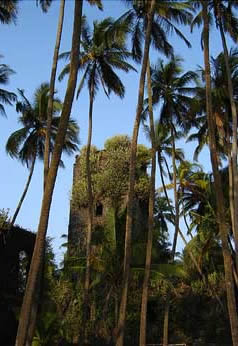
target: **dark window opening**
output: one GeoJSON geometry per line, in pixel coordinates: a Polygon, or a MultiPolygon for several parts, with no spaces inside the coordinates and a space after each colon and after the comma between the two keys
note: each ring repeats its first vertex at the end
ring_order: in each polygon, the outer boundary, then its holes
{"type": "Polygon", "coordinates": [[[96,206],[96,213],[95,211],[96,216],[102,216],[103,214],[103,205],[101,203],[97,203],[96,206]]]}

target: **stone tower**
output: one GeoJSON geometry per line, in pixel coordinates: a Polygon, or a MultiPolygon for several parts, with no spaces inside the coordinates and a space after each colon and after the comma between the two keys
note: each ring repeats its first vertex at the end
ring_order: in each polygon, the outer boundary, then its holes
{"type": "MultiPolygon", "coordinates": [[[[73,202],[73,198],[71,199],[68,232],[69,253],[73,254],[72,249],[80,249],[81,252],[84,249],[85,239],[85,234],[87,226],[87,206],[80,206],[73,202]]],[[[141,233],[146,234],[148,214],[148,199],[135,198],[135,215],[133,227],[133,234],[136,239],[141,233]]],[[[94,200],[94,229],[99,228],[103,229],[106,223],[111,208],[109,199],[103,195],[94,200]]],[[[123,242],[125,226],[125,211],[124,214],[124,219],[119,221],[117,216],[115,213],[114,221],[115,233],[117,232],[123,242]],[[120,230],[115,228],[120,227],[120,230]]],[[[76,156],[73,173],[73,181],[72,192],[80,178],[80,155],[76,156]]],[[[99,157],[97,170],[104,170],[104,166],[106,157],[106,151],[104,150],[95,152],[99,157]]],[[[125,194],[120,201],[120,210],[126,210],[126,201],[127,195],[125,194]]],[[[141,174],[147,176],[146,171],[147,166],[143,163],[141,166],[141,174]]]]}

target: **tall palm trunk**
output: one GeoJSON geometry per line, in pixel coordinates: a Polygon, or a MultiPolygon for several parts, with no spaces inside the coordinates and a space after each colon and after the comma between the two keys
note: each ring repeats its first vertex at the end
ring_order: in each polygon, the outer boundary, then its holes
{"type": "Polygon", "coordinates": [[[50,157],[50,138],[52,118],[53,108],[53,103],[55,88],[55,84],[57,65],[61,40],[63,26],[64,16],[65,0],[61,0],[60,7],[57,33],[55,46],[53,58],[53,62],[51,71],[51,75],[49,89],[49,96],[47,110],[47,125],[45,142],[44,161],[44,187],[45,187],[47,175],[48,174],[50,157]]]}
{"type": "Polygon", "coordinates": [[[237,157],[238,152],[237,143],[237,124],[238,126],[237,117],[237,111],[235,102],[234,98],[233,87],[231,76],[231,72],[229,64],[229,56],[223,26],[221,19],[221,14],[218,10],[218,24],[222,41],[227,77],[229,97],[231,106],[232,122],[232,146],[231,150],[232,174],[229,178],[229,185],[233,187],[233,204],[234,208],[232,208],[233,214],[233,227],[232,227],[234,239],[235,246],[236,260],[236,268],[238,268],[238,180],[237,157]]]}
{"type": "Polygon", "coordinates": [[[170,303],[169,292],[166,297],[165,306],[164,316],[163,331],[163,346],[168,346],[168,342],[169,340],[168,336],[169,326],[169,317],[170,303]]]}
{"type": "Polygon", "coordinates": [[[151,34],[152,24],[154,16],[154,12],[156,0],[152,0],[150,10],[148,14],[148,20],[147,24],[145,42],[142,66],[140,78],[138,98],[136,115],[133,132],[131,147],[130,159],[129,182],[129,187],[127,205],[126,230],[125,235],[124,262],[124,266],[120,307],[118,323],[117,327],[116,346],[123,346],[124,340],[124,335],[126,316],[127,300],[129,280],[130,267],[131,253],[131,238],[133,218],[134,194],[135,176],[136,160],[137,146],[138,136],[144,97],[144,91],[146,71],[149,54],[150,45],[151,39],[151,34]]]}
{"type": "Polygon", "coordinates": [[[175,255],[176,251],[177,240],[178,236],[179,228],[179,205],[178,200],[177,181],[177,174],[176,161],[175,154],[176,156],[175,139],[175,133],[174,126],[171,122],[171,128],[172,148],[172,156],[173,176],[173,185],[174,193],[175,213],[175,231],[173,240],[172,251],[172,259],[174,260],[175,255]]]}
{"type": "Polygon", "coordinates": [[[41,301],[41,296],[43,292],[44,272],[44,267],[45,251],[45,247],[44,250],[43,260],[38,274],[37,281],[36,289],[34,293],[31,310],[31,314],[28,331],[26,346],[30,346],[32,345],[32,341],[34,337],[35,333],[35,328],[37,319],[37,315],[40,309],[40,307],[38,310],[38,302],[41,301]]]}
{"type": "MultiPolygon", "coordinates": [[[[227,131],[226,138],[227,145],[226,146],[226,151],[228,158],[228,164],[229,184],[229,200],[230,214],[231,218],[232,230],[234,229],[234,213],[235,215],[234,206],[234,187],[233,182],[234,184],[233,173],[232,158],[231,151],[231,147],[229,131],[227,131]]],[[[237,272],[238,268],[236,262],[236,253],[235,256],[232,256],[233,263],[232,267],[234,279],[234,283],[238,289],[238,277],[237,272]]],[[[225,120],[228,124],[228,115],[226,111],[225,114],[225,120]]],[[[230,238],[228,237],[229,244],[231,249],[233,248],[231,243],[230,242],[230,238]]]]}
{"type": "MultiPolygon", "coordinates": [[[[90,154],[91,150],[92,130],[92,126],[93,104],[93,94],[90,90],[90,96],[89,115],[89,119],[88,136],[86,152],[86,167],[87,183],[88,205],[88,225],[86,237],[86,267],[85,278],[84,295],[85,313],[89,308],[88,304],[89,296],[90,274],[90,268],[91,246],[91,241],[93,226],[93,203],[92,182],[91,175],[90,154]]],[[[86,319],[88,319],[87,313],[85,315],[86,319]]]]}
{"type": "MultiPolygon", "coordinates": [[[[176,250],[177,243],[178,233],[181,232],[179,228],[179,205],[178,201],[177,180],[177,175],[176,160],[175,133],[174,126],[172,122],[170,126],[171,128],[172,150],[172,155],[173,177],[173,185],[174,195],[175,213],[174,217],[175,225],[175,231],[173,240],[172,251],[172,261],[174,261],[176,250]]],[[[170,296],[168,291],[165,303],[164,317],[163,336],[163,346],[168,346],[168,338],[169,320],[170,300],[170,296]]]]}
{"type": "Polygon", "coordinates": [[[231,153],[229,149],[228,150],[227,154],[228,156],[228,165],[229,183],[229,204],[231,217],[232,229],[234,229],[234,192],[233,177],[232,160],[231,153]]]}
{"type": "Polygon", "coordinates": [[[79,60],[79,54],[81,30],[81,25],[83,1],[75,0],[74,18],[71,55],[70,72],[59,126],[56,138],[55,145],[45,187],[42,203],[41,212],[35,246],[32,259],[25,293],[21,310],[17,335],[16,342],[16,346],[26,346],[27,335],[31,314],[31,309],[37,282],[37,277],[39,274],[42,262],[44,256],[45,240],[48,224],[50,210],[52,199],[56,178],[66,134],[69,119],[76,86],[79,60]]]}
{"type": "Polygon", "coordinates": [[[148,223],[148,230],[147,241],[146,256],[145,269],[143,285],[142,294],[141,306],[140,325],[140,341],[139,346],[146,346],[146,328],[147,312],[148,290],[151,263],[152,249],[153,239],[154,217],[155,193],[155,185],[156,163],[156,155],[155,138],[154,119],[153,115],[152,94],[151,80],[150,67],[150,61],[148,56],[147,71],[147,82],[148,90],[149,108],[150,130],[151,143],[152,163],[150,182],[149,208],[148,223]]]}
{"type": "Polygon", "coordinates": [[[165,183],[164,178],[163,172],[163,168],[161,162],[161,155],[158,151],[157,157],[158,155],[158,161],[160,173],[160,177],[162,184],[163,190],[165,194],[166,199],[168,203],[169,206],[170,204],[169,199],[165,183]]]}
{"type": "Polygon", "coordinates": [[[226,221],[224,206],[224,199],[218,163],[218,155],[216,146],[215,127],[215,122],[213,118],[212,108],[211,87],[210,65],[209,60],[210,55],[209,52],[209,24],[207,2],[202,1],[202,14],[204,26],[203,30],[204,52],[205,75],[206,87],[206,103],[208,126],[209,143],[211,160],[214,178],[214,182],[216,198],[216,208],[219,231],[222,244],[222,248],[224,263],[225,277],[227,297],[227,302],[230,322],[233,345],[238,345],[238,322],[236,306],[236,301],[233,276],[232,271],[232,260],[228,242],[228,236],[229,228],[226,221]]]}
{"type": "MultiPolygon", "coordinates": [[[[53,103],[55,86],[55,82],[57,66],[60,45],[63,26],[64,16],[65,0],[61,0],[59,13],[58,26],[55,46],[51,74],[49,89],[49,96],[47,110],[47,122],[45,142],[44,161],[44,175],[43,188],[45,188],[46,181],[49,167],[50,151],[50,144],[51,128],[53,107],[53,103]]],[[[32,303],[31,316],[29,325],[28,338],[30,341],[33,339],[37,317],[38,309],[38,302],[42,294],[44,285],[44,259],[38,275],[37,284],[37,288],[34,294],[33,302],[32,303]]],[[[45,248],[44,250],[44,257],[45,259],[45,248]]]]}
{"type": "Polygon", "coordinates": [[[11,227],[15,224],[16,219],[18,215],[23,202],[27,193],[32,177],[35,165],[36,159],[36,153],[33,158],[29,174],[24,190],[22,195],[20,199],[14,214],[10,224],[10,228],[11,227]]]}

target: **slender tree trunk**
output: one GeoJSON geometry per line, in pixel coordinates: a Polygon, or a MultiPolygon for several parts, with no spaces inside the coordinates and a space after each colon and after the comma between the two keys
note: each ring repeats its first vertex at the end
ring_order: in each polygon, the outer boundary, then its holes
{"type": "Polygon", "coordinates": [[[234,229],[234,190],[233,177],[232,160],[231,154],[228,148],[228,165],[229,183],[229,202],[231,218],[232,230],[234,229]]]}
{"type": "Polygon", "coordinates": [[[42,262],[44,256],[45,240],[48,224],[50,209],[56,178],[66,134],[69,119],[76,86],[78,69],[81,28],[81,24],[83,1],[75,0],[74,21],[72,41],[70,72],[60,121],[51,162],[48,174],[42,202],[41,212],[35,246],[32,259],[25,293],[21,310],[17,335],[16,342],[16,346],[26,346],[27,335],[31,314],[31,309],[37,282],[37,277],[39,274],[42,262]]]}
{"type": "Polygon", "coordinates": [[[167,173],[169,177],[170,181],[174,180],[173,179],[172,175],[170,171],[168,163],[166,158],[164,156],[164,160],[167,171],[167,173]]]}
{"type": "MultiPolygon", "coordinates": [[[[233,174],[232,159],[230,147],[231,148],[229,128],[226,135],[227,147],[228,164],[229,184],[229,199],[230,213],[231,217],[232,231],[234,228],[234,212],[235,214],[234,207],[234,186],[233,181],[234,183],[233,174]]],[[[234,278],[234,282],[237,288],[238,288],[238,281],[237,268],[236,259],[237,257],[235,252],[230,241],[230,237],[228,235],[228,241],[231,249],[232,255],[232,262],[233,260],[232,269],[234,278]]],[[[225,120],[228,124],[228,115],[226,111],[225,116],[225,120]]]]}
{"type": "Polygon", "coordinates": [[[218,20],[221,38],[223,47],[224,57],[226,68],[228,87],[229,97],[231,106],[232,122],[232,146],[231,150],[232,164],[232,182],[229,178],[229,185],[233,186],[233,209],[232,207],[233,213],[233,225],[232,229],[234,238],[236,259],[236,266],[238,269],[238,181],[237,158],[238,151],[237,146],[237,124],[238,126],[237,117],[237,111],[235,102],[234,97],[233,86],[231,76],[231,72],[229,64],[229,56],[224,32],[222,22],[219,16],[218,20]]]}
{"type": "Polygon", "coordinates": [[[191,238],[192,240],[193,238],[193,236],[191,232],[190,233],[190,228],[188,223],[185,211],[184,202],[182,201],[183,214],[184,222],[186,226],[187,230],[188,231],[191,238]]]}
{"type": "Polygon", "coordinates": [[[33,158],[33,160],[31,166],[29,175],[26,183],[25,188],[19,202],[12,219],[10,225],[11,228],[15,223],[16,219],[18,215],[23,202],[27,193],[32,177],[35,165],[36,159],[36,153],[33,158]]]}
{"type": "MultiPolygon", "coordinates": [[[[49,167],[50,149],[50,145],[51,127],[52,120],[53,104],[56,74],[58,58],[62,32],[63,26],[64,14],[65,0],[61,0],[60,7],[57,34],[55,47],[54,52],[49,89],[49,96],[47,110],[47,124],[45,141],[44,162],[44,176],[43,187],[45,190],[45,186],[49,167]]],[[[34,295],[32,306],[31,316],[29,326],[28,337],[29,341],[33,340],[38,310],[38,302],[42,294],[44,287],[44,258],[38,277],[37,282],[37,288],[34,295]]],[[[45,259],[45,248],[44,250],[44,257],[45,259]]],[[[31,345],[31,343],[28,344],[31,345]]]]}
{"type": "Polygon", "coordinates": [[[57,65],[58,61],[59,51],[61,40],[63,26],[64,16],[65,0],[61,0],[60,7],[57,33],[55,46],[53,58],[53,62],[51,71],[51,75],[49,89],[49,96],[47,110],[47,125],[45,142],[44,161],[44,188],[45,186],[48,172],[49,168],[50,154],[50,144],[51,128],[53,108],[54,93],[55,89],[55,84],[57,65]]]}
{"type": "MultiPolygon", "coordinates": [[[[32,305],[31,310],[31,315],[29,323],[26,346],[30,346],[32,345],[32,341],[34,337],[35,333],[35,329],[37,318],[38,310],[39,310],[38,306],[38,302],[40,301],[41,294],[43,289],[42,285],[43,281],[44,269],[43,271],[44,265],[44,259],[43,261],[38,275],[36,289],[34,293],[32,305]]],[[[44,250],[44,258],[45,256],[45,248],[44,250]]]]}
{"type": "Polygon", "coordinates": [[[92,130],[92,126],[93,104],[93,94],[91,90],[90,93],[89,117],[88,138],[86,152],[86,167],[87,183],[88,205],[88,222],[86,238],[86,269],[85,274],[84,297],[84,306],[85,338],[85,342],[86,344],[88,339],[87,334],[88,329],[87,327],[87,322],[90,318],[89,313],[90,309],[89,304],[89,297],[90,275],[91,249],[91,242],[93,226],[93,203],[92,184],[91,175],[90,154],[91,150],[92,130]]]}
{"type": "Polygon", "coordinates": [[[168,346],[168,340],[169,332],[168,334],[169,326],[169,316],[170,304],[170,300],[169,296],[166,297],[165,306],[164,316],[163,331],[163,346],[168,346]]]}
{"type": "MultiPolygon", "coordinates": [[[[179,206],[178,201],[177,180],[177,175],[176,160],[175,156],[176,152],[175,141],[175,132],[173,124],[171,123],[171,127],[172,149],[172,155],[173,177],[173,185],[174,193],[175,213],[174,217],[175,223],[175,230],[172,248],[172,261],[174,261],[176,250],[176,249],[178,234],[179,233],[181,232],[179,228],[179,206]]],[[[168,346],[168,336],[169,320],[170,298],[168,292],[168,296],[166,298],[164,316],[163,337],[163,346],[168,346]]]]}
{"type": "Polygon", "coordinates": [[[179,229],[179,205],[178,200],[177,181],[177,172],[175,154],[176,154],[175,141],[175,133],[174,129],[173,124],[171,124],[171,128],[172,146],[172,155],[173,175],[173,183],[174,193],[175,213],[175,230],[172,248],[172,255],[173,261],[175,256],[176,250],[177,241],[179,229]]]}
{"type": "Polygon", "coordinates": [[[152,94],[151,80],[150,67],[150,60],[148,56],[147,71],[147,82],[148,90],[149,108],[150,130],[151,143],[152,163],[150,182],[149,208],[148,225],[147,245],[146,252],[146,257],[144,279],[143,283],[142,296],[141,306],[140,325],[140,339],[139,346],[146,346],[147,314],[148,289],[150,272],[152,251],[153,240],[154,218],[155,192],[155,185],[156,163],[156,155],[155,138],[154,119],[153,115],[152,94]]]}
{"type": "Polygon", "coordinates": [[[165,183],[163,173],[163,168],[161,162],[161,157],[159,153],[158,154],[158,162],[160,170],[160,176],[163,188],[163,190],[165,194],[166,199],[169,205],[170,205],[169,199],[165,183]]]}
{"type": "Polygon", "coordinates": [[[136,115],[133,132],[131,147],[130,159],[129,182],[129,187],[127,205],[126,230],[125,234],[124,265],[122,288],[119,316],[117,330],[116,342],[116,346],[123,346],[124,342],[124,334],[126,317],[127,299],[129,280],[130,267],[131,251],[131,238],[133,217],[134,195],[135,175],[136,161],[137,145],[139,129],[141,117],[141,113],[143,108],[144,92],[145,79],[151,39],[151,32],[152,24],[154,16],[154,12],[156,0],[152,0],[150,10],[148,14],[148,25],[147,23],[145,42],[143,59],[140,80],[136,115]]]}
{"type": "MultiPolygon", "coordinates": [[[[189,255],[198,272],[201,276],[201,277],[205,277],[204,276],[202,272],[201,268],[198,262],[194,256],[191,250],[189,249],[187,249],[189,255]]],[[[165,185],[162,173],[161,172],[162,183],[163,188],[166,198],[168,205],[171,209],[172,211],[172,207],[167,193],[166,185],[165,185]]],[[[178,229],[178,233],[182,239],[186,247],[188,244],[188,243],[181,230],[179,226],[178,229]]],[[[160,161],[159,161],[160,171],[162,170],[162,167],[160,161]]],[[[176,217],[173,214],[174,218],[176,217]]]]}
{"type": "MultiPolygon", "coordinates": [[[[234,191],[233,182],[233,178],[232,161],[231,154],[232,153],[228,152],[228,163],[229,181],[229,198],[230,212],[231,216],[232,230],[234,229],[234,200],[233,195],[234,191]]],[[[237,271],[238,269],[236,260],[237,258],[237,254],[234,250],[234,256],[232,256],[233,264],[233,271],[234,281],[237,288],[238,288],[238,278],[237,271]]]]}
{"type": "Polygon", "coordinates": [[[236,306],[236,301],[233,276],[232,271],[232,260],[227,238],[228,236],[229,228],[226,223],[226,219],[224,207],[224,199],[221,180],[218,163],[218,157],[216,145],[215,128],[215,122],[213,118],[212,106],[211,89],[210,62],[209,64],[209,26],[207,2],[202,2],[202,13],[204,26],[203,30],[204,52],[205,75],[206,87],[206,103],[208,126],[210,153],[214,179],[214,184],[216,195],[216,201],[217,217],[220,236],[222,244],[222,249],[224,261],[225,278],[226,286],[228,310],[229,314],[232,338],[233,344],[234,346],[238,345],[238,322],[236,306]]]}

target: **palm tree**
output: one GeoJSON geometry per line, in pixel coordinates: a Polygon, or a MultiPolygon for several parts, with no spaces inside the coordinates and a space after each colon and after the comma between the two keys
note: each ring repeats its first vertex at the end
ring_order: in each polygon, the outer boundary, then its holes
{"type": "Polygon", "coordinates": [[[133,28],[133,45],[132,51],[135,58],[140,61],[142,57],[142,50],[141,48],[142,38],[144,38],[144,49],[140,79],[136,115],[134,124],[132,140],[130,164],[129,185],[126,223],[125,242],[124,268],[123,275],[122,291],[120,309],[117,331],[117,337],[116,346],[122,346],[123,344],[126,314],[127,300],[130,267],[131,247],[131,237],[133,217],[133,205],[134,193],[135,177],[136,157],[137,143],[140,123],[143,105],[145,79],[151,42],[153,42],[157,48],[169,55],[172,53],[172,47],[168,44],[163,26],[169,30],[173,30],[181,36],[183,36],[171,23],[170,19],[185,24],[189,22],[188,13],[180,4],[173,12],[172,5],[171,8],[167,2],[166,4],[160,3],[158,5],[156,0],[148,1],[127,1],[128,3],[133,6],[133,10],[129,11],[125,16],[127,18],[135,19],[135,25],[133,28]],[[160,4],[161,7],[166,6],[167,12],[164,8],[159,11],[160,4]],[[157,22],[156,27],[153,23],[157,22]]]}
{"type": "MultiPolygon", "coordinates": [[[[166,1],[165,3],[161,2],[157,2],[155,5],[155,14],[152,25],[151,38],[154,47],[167,56],[172,56],[173,52],[173,48],[167,40],[167,36],[168,32],[172,33],[174,32],[185,42],[188,47],[191,47],[190,43],[183,34],[177,27],[175,24],[179,24],[186,25],[190,23],[192,16],[189,10],[192,7],[188,4],[182,3],[176,3],[173,1],[166,1]]],[[[131,6],[132,8],[125,13],[122,18],[130,23],[131,28],[131,40],[132,52],[134,59],[138,62],[140,62],[142,58],[142,46],[145,36],[147,21],[147,16],[150,6],[150,1],[144,0],[122,0],[131,6]]]]}
{"type": "Polygon", "coordinates": [[[18,0],[9,0],[7,1],[1,1],[0,6],[0,22],[3,24],[9,24],[13,22],[15,23],[17,15],[18,9],[18,0]]]}
{"type": "MultiPolygon", "coordinates": [[[[176,130],[177,126],[183,127],[186,120],[187,110],[188,110],[193,99],[188,95],[192,95],[195,91],[193,87],[187,86],[192,82],[196,82],[196,74],[190,71],[186,73],[182,74],[181,61],[180,57],[174,57],[164,66],[163,60],[159,60],[157,65],[152,70],[152,82],[153,98],[154,104],[161,103],[161,105],[159,124],[165,124],[171,135],[172,156],[173,174],[174,199],[175,207],[175,218],[174,222],[175,226],[175,231],[172,252],[172,257],[174,260],[178,233],[181,233],[179,226],[179,204],[177,186],[176,152],[175,139],[177,132],[176,130]]],[[[164,345],[168,345],[168,327],[167,329],[169,311],[170,299],[168,298],[165,305],[165,320],[164,341],[164,345]]],[[[169,201],[165,186],[163,180],[163,174],[161,170],[161,174],[164,191],[168,201],[169,201]]],[[[161,152],[158,152],[160,166],[161,164],[161,152]]],[[[164,134],[166,137],[166,132],[164,134]]]]}
{"type": "MultiPolygon", "coordinates": [[[[229,172],[229,191],[231,220],[234,239],[236,244],[236,237],[234,231],[234,187],[233,180],[231,146],[232,148],[232,123],[231,106],[229,98],[229,92],[227,86],[227,77],[225,60],[223,52],[221,53],[215,58],[211,58],[211,77],[212,89],[213,111],[216,121],[216,130],[217,148],[219,152],[220,160],[223,159],[228,160],[229,172]]],[[[208,144],[207,120],[204,114],[205,110],[205,88],[201,87],[196,97],[197,103],[196,107],[194,107],[195,115],[200,115],[195,119],[196,127],[198,128],[198,132],[191,135],[188,139],[189,141],[194,140],[198,140],[198,145],[195,151],[194,158],[196,159],[205,144],[208,144]]],[[[238,80],[237,77],[238,49],[231,48],[228,59],[234,93],[233,97],[236,101],[238,96],[237,91],[238,80]]],[[[201,70],[202,78],[205,71],[201,70]]]]}
{"type": "MultiPolygon", "coordinates": [[[[87,306],[90,281],[90,254],[91,240],[93,225],[93,199],[91,175],[90,160],[90,155],[92,135],[92,122],[94,101],[98,90],[101,85],[106,95],[109,96],[112,91],[119,97],[123,98],[125,91],[123,84],[115,72],[115,67],[120,70],[127,72],[131,70],[136,70],[125,60],[130,57],[130,53],[126,51],[123,40],[124,33],[119,30],[119,38],[117,32],[116,37],[110,38],[111,32],[116,30],[117,23],[110,18],[106,18],[101,22],[94,22],[94,28],[92,34],[85,23],[82,33],[82,50],[79,59],[79,70],[85,71],[79,85],[78,96],[87,81],[89,96],[89,122],[88,137],[86,155],[86,162],[88,197],[88,225],[86,245],[86,259],[85,290],[85,301],[87,306]]],[[[59,79],[62,79],[65,74],[68,70],[68,64],[60,75],[59,79]]],[[[68,57],[70,53],[65,53],[60,56],[68,57]]]]}
{"type": "MultiPolygon", "coordinates": [[[[32,259],[25,293],[21,310],[16,342],[16,346],[25,346],[28,341],[31,345],[32,340],[29,340],[28,327],[31,316],[31,309],[37,284],[37,278],[40,272],[44,255],[44,247],[52,198],[57,174],[68,125],[70,115],[77,81],[77,76],[79,59],[78,55],[80,47],[81,26],[82,18],[83,0],[79,1],[75,0],[73,26],[72,43],[71,60],[69,77],[64,100],[58,129],[55,141],[55,143],[44,192],[38,230],[38,234],[32,259]]],[[[100,6],[100,0],[93,0],[89,2],[100,6]]]]}
{"type": "Polygon", "coordinates": [[[172,252],[175,256],[178,231],[179,227],[179,205],[177,188],[176,159],[176,150],[175,141],[177,129],[179,127],[186,131],[190,126],[187,115],[193,101],[192,97],[195,93],[197,87],[190,86],[191,83],[196,83],[197,75],[195,72],[189,71],[184,73],[181,65],[182,59],[176,55],[165,65],[161,59],[152,70],[152,84],[154,105],[159,102],[161,106],[159,122],[169,127],[171,133],[172,155],[173,177],[175,211],[175,231],[172,252]]]}
{"type": "MultiPolygon", "coordinates": [[[[151,253],[153,237],[154,221],[155,188],[155,176],[156,156],[157,152],[158,161],[160,169],[160,174],[163,186],[164,191],[166,196],[166,200],[168,203],[168,207],[171,208],[170,202],[167,194],[167,190],[164,181],[164,170],[162,166],[162,162],[165,162],[168,173],[170,177],[170,174],[168,164],[163,152],[164,151],[167,155],[171,156],[172,151],[170,137],[166,131],[164,126],[158,123],[154,124],[153,110],[153,106],[152,89],[151,82],[150,71],[147,70],[148,96],[148,101],[146,100],[149,104],[149,108],[148,112],[150,117],[150,126],[143,124],[145,130],[148,138],[151,142],[151,151],[152,161],[150,189],[149,204],[148,231],[148,237],[146,253],[146,261],[142,294],[141,313],[140,336],[140,345],[145,345],[146,341],[146,323],[147,309],[148,287],[151,259],[151,253]]],[[[180,149],[176,149],[176,159],[182,159],[183,155],[180,149]]]]}
{"type": "MultiPolygon", "coordinates": [[[[47,106],[49,95],[49,83],[42,83],[39,88],[37,88],[34,94],[34,99],[32,105],[25,96],[23,91],[19,90],[22,101],[17,103],[17,111],[22,114],[19,118],[19,122],[23,127],[11,134],[7,141],[6,148],[7,153],[12,157],[18,159],[30,169],[29,176],[21,198],[11,221],[11,226],[13,226],[15,222],[29,187],[34,169],[35,165],[36,159],[43,159],[44,149],[45,144],[46,126],[47,106]]],[[[79,129],[75,121],[70,120],[63,149],[63,151],[70,155],[74,153],[78,148],[77,144],[79,143],[78,136],[79,129]]],[[[55,98],[54,101],[54,112],[52,122],[52,129],[50,147],[50,151],[52,152],[60,118],[58,115],[62,107],[61,102],[55,98]]]]}
{"type": "MultiPolygon", "coordinates": [[[[12,105],[12,103],[16,101],[17,98],[15,93],[11,92],[8,91],[4,89],[0,89],[0,114],[4,116],[6,116],[4,105],[12,105]]],[[[15,73],[8,65],[4,64],[0,64],[0,84],[5,85],[9,82],[9,76],[15,73]]],[[[1,54],[0,57],[1,58],[2,58],[1,54]]]]}
{"type": "MultiPolygon", "coordinates": [[[[234,189],[233,180],[231,147],[232,129],[232,122],[231,107],[229,97],[229,92],[227,86],[227,77],[225,61],[223,52],[221,53],[215,58],[211,58],[211,81],[214,119],[215,117],[216,124],[216,142],[219,155],[218,159],[221,165],[222,160],[228,160],[229,182],[229,198],[231,221],[234,241],[236,244],[236,238],[234,232],[234,189]]],[[[204,145],[204,144],[208,144],[207,120],[204,114],[205,110],[205,90],[203,87],[199,89],[199,93],[196,97],[197,103],[194,110],[196,114],[200,114],[195,121],[198,132],[189,136],[188,140],[197,140],[198,144],[194,156],[196,160],[198,156],[204,145]]],[[[233,97],[237,101],[237,71],[238,53],[236,49],[232,48],[229,55],[229,64],[234,93],[233,97]]],[[[201,70],[202,78],[205,71],[201,70]]],[[[237,268],[236,263],[233,269],[237,268]]],[[[238,256],[234,256],[235,259],[238,256]]]]}
{"type": "MultiPolygon", "coordinates": [[[[210,61],[211,67],[211,87],[213,106],[213,111],[216,124],[216,142],[219,153],[220,160],[229,157],[231,142],[232,129],[231,110],[227,86],[227,80],[225,68],[224,54],[220,53],[216,58],[212,57],[210,61]]],[[[197,161],[198,157],[205,145],[209,145],[206,111],[206,89],[204,84],[203,84],[197,88],[196,96],[189,114],[193,117],[193,125],[198,131],[191,134],[187,139],[187,141],[197,141],[198,145],[195,150],[194,155],[194,160],[197,161]]],[[[234,86],[234,97],[236,101],[238,96],[237,90],[238,82],[237,66],[238,60],[238,53],[237,49],[231,48],[229,56],[229,64],[231,72],[232,82],[234,86]]],[[[205,73],[201,66],[197,73],[201,76],[202,83],[204,81],[205,73]]]]}
{"type": "MultiPolygon", "coordinates": [[[[216,195],[217,218],[219,227],[219,231],[222,244],[222,248],[224,261],[225,276],[227,295],[227,299],[233,344],[238,344],[238,320],[236,308],[236,301],[234,287],[234,283],[232,271],[232,261],[228,242],[227,238],[229,230],[225,220],[224,198],[222,188],[221,177],[219,171],[218,152],[216,142],[216,128],[212,105],[211,79],[209,58],[210,60],[209,45],[209,31],[210,17],[208,11],[209,2],[200,1],[193,3],[197,6],[201,6],[201,8],[199,23],[203,23],[202,39],[203,43],[204,51],[205,78],[206,84],[206,109],[208,126],[209,140],[210,153],[213,172],[216,195]]],[[[195,22],[198,17],[199,18],[197,15],[195,22]]]]}
{"type": "Polygon", "coordinates": [[[230,151],[231,159],[231,168],[232,168],[229,181],[230,186],[233,191],[233,197],[231,194],[230,198],[232,205],[231,212],[233,221],[232,226],[235,241],[236,261],[236,266],[238,269],[238,180],[237,157],[238,152],[237,141],[237,124],[238,126],[237,117],[237,110],[234,97],[234,92],[233,88],[231,68],[229,64],[229,55],[226,40],[225,33],[228,33],[235,43],[237,43],[238,27],[238,21],[232,9],[233,7],[238,9],[237,2],[231,0],[228,5],[224,0],[214,0],[212,4],[216,21],[216,25],[220,32],[222,42],[226,71],[228,91],[231,109],[232,121],[232,143],[230,151]]]}
{"type": "Polygon", "coordinates": [[[130,265],[131,251],[131,239],[133,216],[133,203],[134,195],[135,177],[136,163],[137,141],[142,110],[143,105],[145,80],[146,72],[148,61],[151,38],[152,23],[153,21],[156,1],[152,0],[148,12],[147,17],[147,21],[145,41],[143,59],[140,78],[138,99],[136,115],[133,132],[131,147],[130,163],[128,196],[125,239],[124,267],[122,287],[122,291],[119,315],[117,329],[116,346],[123,346],[124,340],[124,335],[126,315],[127,299],[129,280],[130,265]]]}

